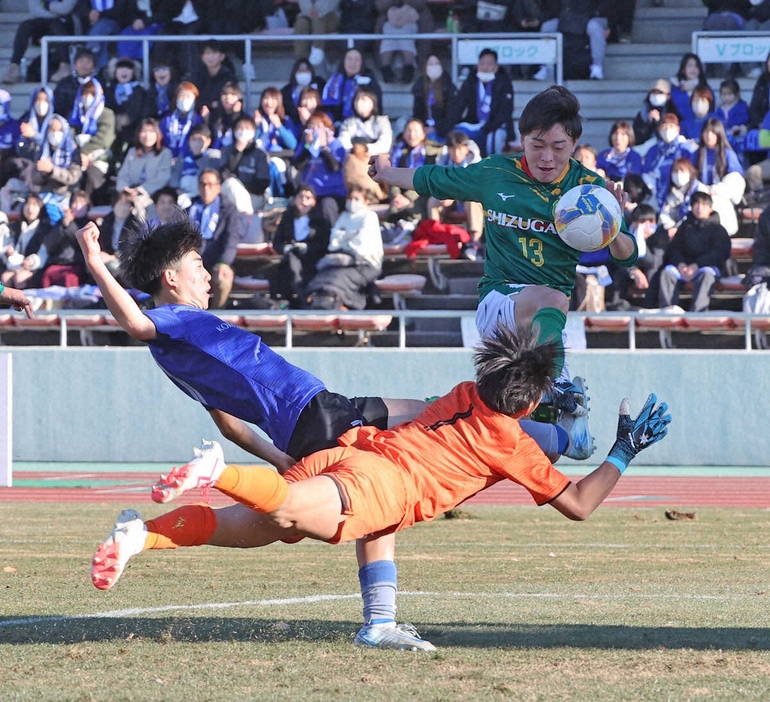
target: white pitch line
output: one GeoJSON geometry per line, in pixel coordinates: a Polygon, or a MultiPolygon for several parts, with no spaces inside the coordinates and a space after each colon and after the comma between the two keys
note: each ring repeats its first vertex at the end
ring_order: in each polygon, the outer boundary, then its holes
{"type": "MultiPolygon", "coordinates": [[[[23,625],[104,618],[121,618],[174,611],[214,610],[250,606],[257,607],[280,606],[352,599],[361,599],[360,593],[335,595],[316,595],[304,597],[219,603],[206,603],[186,605],[169,605],[160,607],[123,609],[86,614],[37,617],[0,621],[0,628],[23,625]]],[[[407,596],[454,598],[560,599],[579,600],[599,600],[614,601],[626,599],[643,599],[717,601],[744,600],[754,598],[738,595],[676,595],[631,593],[620,595],[569,594],[565,593],[485,593],[402,591],[398,595],[407,596]]]]}

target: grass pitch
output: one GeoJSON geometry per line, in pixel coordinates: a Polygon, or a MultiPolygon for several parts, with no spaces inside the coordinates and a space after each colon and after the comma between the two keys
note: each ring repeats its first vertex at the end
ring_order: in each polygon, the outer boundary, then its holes
{"type": "MultiPolygon", "coordinates": [[[[399,535],[397,558],[400,573],[399,620],[411,622],[440,649],[433,654],[355,649],[351,643],[362,617],[353,545],[334,547],[312,541],[245,551],[205,547],[145,553],[133,559],[115,589],[100,593],[89,582],[89,562],[95,546],[108,532],[118,511],[114,505],[5,503],[0,506],[0,700],[375,700],[737,700],[770,698],[770,616],[768,599],[770,511],[702,508],[694,520],[668,521],[662,509],[600,508],[586,523],[571,523],[549,508],[466,507],[462,512],[472,517],[419,525],[399,535]]],[[[140,508],[146,518],[163,511],[154,505],[140,508]]]]}

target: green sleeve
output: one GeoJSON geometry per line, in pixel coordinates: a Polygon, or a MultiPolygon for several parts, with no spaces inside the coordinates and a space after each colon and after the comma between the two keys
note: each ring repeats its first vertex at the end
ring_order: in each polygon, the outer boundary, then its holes
{"type": "Polygon", "coordinates": [[[483,161],[463,168],[450,167],[431,165],[418,168],[414,176],[414,182],[415,190],[421,195],[430,195],[440,200],[448,199],[466,201],[481,201],[484,190],[484,170],[483,161]]]}

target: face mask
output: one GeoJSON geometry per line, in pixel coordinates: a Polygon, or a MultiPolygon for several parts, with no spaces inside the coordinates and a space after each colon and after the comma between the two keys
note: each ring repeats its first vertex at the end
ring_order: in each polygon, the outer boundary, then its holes
{"type": "Polygon", "coordinates": [[[692,104],[693,111],[695,116],[699,118],[704,117],[708,114],[709,110],[709,102],[706,100],[695,100],[692,104]]]}
{"type": "Polygon", "coordinates": [[[487,83],[493,80],[495,76],[495,74],[491,72],[477,72],[477,78],[483,83],[487,83]]]}
{"type": "Polygon", "coordinates": [[[439,79],[443,74],[443,69],[441,65],[430,65],[426,67],[426,75],[431,81],[435,81],[439,79]]]}
{"type": "Polygon", "coordinates": [[[346,210],[352,214],[358,213],[364,210],[366,206],[363,202],[356,200],[350,200],[350,199],[346,201],[346,210]]]}
{"type": "Polygon", "coordinates": [[[191,111],[194,105],[194,98],[182,98],[176,101],[176,106],[179,111],[185,113],[191,111]]]}
{"type": "Polygon", "coordinates": [[[650,104],[654,107],[662,107],[666,104],[667,100],[667,96],[662,93],[650,93],[649,100],[650,104]]]}
{"type": "Polygon", "coordinates": [[[679,187],[683,187],[689,183],[689,177],[687,173],[679,171],[671,174],[672,182],[675,186],[679,187]]]}
{"type": "Polygon", "coordinates": [[[299,72],[295,74],[295,80],[298,86],[305,87],[309,85],[312,79],[312,74],[309,72],[299,72]]]}
{"type": "Polygon", "coordinates": [[[250,141],[254,138],[255,134],[253,131],[247,130],[235,130],[234,133],[234,137],[237,141],[244,142],[250,141]]]}
{"type": "Polygon", "coordinates": [[[44,117],[48,113],[49,107],[49,102],[36,102],[34,106],[34,111],[38,117],[44,117]]]}
{"type": "Polygon", "coordinates": [[[50,146],[55,149],[59,147],[63,140],[64,136],[63,132],[52,132],[48,134],[47,139],[50,146]]]}
{"type": "Polygon", "coordinates": [[[661,130],[661,138],[666,144],[670,144],[675,140],[678,135],[678,129],[665,129],[661,130]]]}
{"type": "Polygon", "coordinates": [[[84,95],[82,100],[84,109],[88,110],[94,103],[95,99],[95,96],[90,95],[86,95],[85,97],[84,95]]]}

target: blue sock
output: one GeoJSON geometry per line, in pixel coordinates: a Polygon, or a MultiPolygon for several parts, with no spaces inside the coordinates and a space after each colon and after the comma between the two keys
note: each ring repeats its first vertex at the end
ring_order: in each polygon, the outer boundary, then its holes
{"type": "Polygon", "coordinates": [[[364,621],[366,625],[394,622],[396,613],[397,569],[393,561],[381,560],[364,565],[359,571],[359,579],[363,602],[364,621]]]}
{"type": "Polygon", "coordinates": [[[563,454],[566,452],[569,442],[569,436],[567,432],[561,427],[554,424],[558,438],[558,445],[557,454],[563,454]]]}
{"type": "MultiPolygon", "coordinates": [[[[552,455],[564,452],[560,450],[561,444],[559,431],[560,429],[564,437],[568,439],[567,434],[556,425],[524,419],[520,420],[521,429],[532,438],[546,455],[552,455]]],[[[566,442],[564,446],[566,449],[566,442]]]]}

